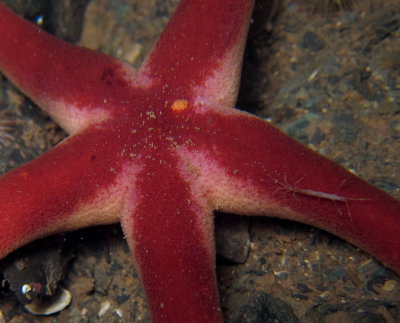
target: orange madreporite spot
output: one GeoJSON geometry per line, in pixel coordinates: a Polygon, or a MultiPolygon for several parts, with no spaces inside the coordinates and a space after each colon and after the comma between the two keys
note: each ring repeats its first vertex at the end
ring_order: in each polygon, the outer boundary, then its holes
{"type": "Polygon", "coordinates": [[[188,105],[188,101],[184,99],[180,99],[176,100],[172,103],[171,108],[173,111],[178,112],[182,111],[186,109],[187,109],[188,105]]]}

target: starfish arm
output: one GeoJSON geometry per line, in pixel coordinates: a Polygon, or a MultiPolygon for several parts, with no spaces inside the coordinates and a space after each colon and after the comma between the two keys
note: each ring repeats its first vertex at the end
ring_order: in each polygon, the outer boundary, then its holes
{"type": "Polygon", "coordinates": [[[394,270],[400,273],[400,202],[352,174],[340,166],[300,144],[266,122],[260,119],[238,111],[232,111],[225,114],[205,114],[206,122],[214,125],[215,133],[202,132],[204,143],[212,147],[212,152],[205,159],[203,150],[190,152],[193,164],[199,169],[209,169],[197,181],[199,185],[207,186],[216,209],[229,212],[252,215],[272,215],[305,223],[321,228],[341,237],[366,251],[394,270]]]}
{"type": "Polygon", "coordinates": [[[3,4],[0,4],[0,70],[9,78],[25,93],[42,108],[69,133],[75,133],[94,123],[102,121],[108,117],[110,113],[103,107],[111,105],[126,88],[130,84],[136,80],[134,69],[112,57],[70,44],[50,35],[31,23],[15,14],[3,4]]]}
{"type": "Polygon", "coordinates": [[[133,171],[125,168],[114,159],[109,161],[107,156],[116,155],[116,149],[106,145],[99,144],[96,139],[106,142],[107,138],[105,133],[91,129],[86,131],[83,135],[76,135],[63,142],[41,157],[7,174],[0,178],[0,259],[21,246],[38,238],[62,231],[78,229],[86,226],[118,222],[121,201],[127,186],[126,182],[132,180],[133,171]]]}
{"type": "Polygon", "coordinates": [[[157,171],[160,167],[155,160],[155,167],[148,164],[138,178],[137,185],[138,191],[134,194],[135,198],[128,201],[124,208],[122,223],[125,235],[136,260],[141,276],[154,322],[212,322],[222,322],[216,280],[213,220],[211,204],[202,197],[196,195],[192,192],[189,184],[185,182],[175,165],[171,166],[165,163],[163,169],[157,171]],[[151,198],[157,195],[157,199],[151,198]]]}
{"type": "Polygon", "coordinates": [[[206,102],[215,106],[233,106],[236,99],[240,76],[242,57],[253,4],[253,0],[237,0],[233,1],[223,0],[183,0],[180,4],[171,20],[140,70],[141,74],[157,80],[161,85],[168,84],[168,88],[163,89],[178,98],[195,97],[195,101],[206,102]]]}

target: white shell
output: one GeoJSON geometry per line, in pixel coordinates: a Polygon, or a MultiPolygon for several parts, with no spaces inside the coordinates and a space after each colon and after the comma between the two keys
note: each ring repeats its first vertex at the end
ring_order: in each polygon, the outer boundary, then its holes
{"type": "Polygon", "coordinates": [[[26,310],[33,314],[38,315],[50,315],[59,312],[67,307],[71,302],[72,298],[71,293],[67,290],[59,287],[56,293],[52,297],[41,299],[36,299],[29,304],[24,306],[26,310]]]}

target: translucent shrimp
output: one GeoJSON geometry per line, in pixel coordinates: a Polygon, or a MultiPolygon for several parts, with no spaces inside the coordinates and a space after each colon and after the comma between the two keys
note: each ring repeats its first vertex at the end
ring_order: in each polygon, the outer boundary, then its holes
{"type": "MultiPolygon", "coordinates": [[[[297,199],[297,195],[301,195],[315,197],[320,199],[329,200],[333,202],[336,206],[339,213],[342,215],[342,212],[336,203],[342,203],[346,205],[348,215],[351,221],[352,219],[351,214],[349,206],[349,201],[367,201],[370,199],[362,198],[355,198],[347,197],[336,194],[319,191],[306,188],[301,188],[297,186],[304,179],[301,178],[292,185],[288,183],[286,173],[285,173],[282,181],[279,180],[269,175],[269,176],[273,183],[280,185],[274,192],[275,195],[279,191],[283,190],[287,193],[289,192],[293,193],[293,196],[297,199]]],[[[346,180],[344,179],[339,186],[338,191],[344,186],[346,180]]]]}

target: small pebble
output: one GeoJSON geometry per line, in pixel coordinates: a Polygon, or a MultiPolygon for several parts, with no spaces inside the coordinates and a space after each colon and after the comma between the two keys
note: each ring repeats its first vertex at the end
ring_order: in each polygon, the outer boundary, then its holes
{"type": "Polygon", "coordinates": [[[122,310],[118,308],[114,310],[114,313],[120,318],[124,317],[123,316],[122,310]]]}
{"type": "Polygon", "coordinates": [[[99,318],[100,317],[104,315],[110,308],[111,307],[111,303],[108,301],[103,301],[100,305],[100,309],[98,313],[99,318]]]}
{"type": "Polygon", "coordinates": [[[387,280],[384,284],[382,288],[383,290],[388,292],[393,290],[397,284],[398,283],[394,280],[387,280]]]}
{"type": "Polygon", "coordinates": [[[304,36],[302,41],[300,45],[302,47],[305,49],[316,52],[320,50],[325,47],[325,44],[323,40],[315,33],[311,31],[307,31],[304,36]]]}
{"type": "Polygon", "coordinates": [[[330,298],[331,296],[331,292],[327,291],[326,291],[324,292],[323,292],[319,295],[322,299],[326,300],[330,298]]]}

